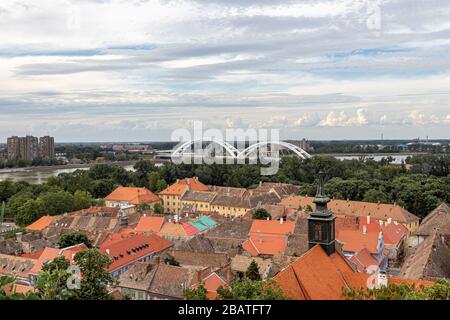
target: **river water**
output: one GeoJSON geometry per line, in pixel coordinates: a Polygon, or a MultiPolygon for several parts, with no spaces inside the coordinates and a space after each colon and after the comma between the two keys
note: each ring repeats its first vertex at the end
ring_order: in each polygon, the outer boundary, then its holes
{"type": "MultiPolygon", "coordinates": [[[[71,173],[77,170],[89,170],[90,166],[82,166],[78,167],[63,168],[59,167],[51,168],[53,167],[31,168],[24,168],[2,169],[0,171],[0,181],[4,180],[9,179],[13,181],[24,181],[28,182],[32,184],[38,184],[45,183],[49,177],[58,175],[62,173],[71,173]]],[[[133,165],[126,164],[128,165],[122,165],[125,169],[129,171],[133,171],[133,165]]]]}

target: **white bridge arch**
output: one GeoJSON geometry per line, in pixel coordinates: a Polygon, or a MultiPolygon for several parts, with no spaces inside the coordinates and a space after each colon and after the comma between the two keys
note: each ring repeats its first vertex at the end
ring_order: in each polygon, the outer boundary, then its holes
{"type": "Polygon", "coordinates": [[[263,141],[256,143],[241,151],[241,152],[229,143],[221,140],[209,138],[203,138],[201,139],[191,140],[183,143],[174,150],[172,151],[171,156],[176,158],[177,157],[187,156],[193,153],[186,153],[186,151],[191,150],[190,148],[193,144],[198,143],[208,142],[217,144],[225,149],[229,157],[237,159],[245,159],[247,158],[260,147],[271,145],[277,145],[280,147],[285,148],[290,150],[300,158],[303,159],[311,158],[311,155],[301,148],[293,144],[281,141],[263,141]]]}
{"type": "Polygon", "coordinates": [[[299,147],[290,143],[285,142],[281,141],[264,141],[253,144],[244,150],[242,152],[238,153],[237,158],[243,159],[247,158],[255,151],[259,148],[263,146],[273,145],[277,145],[281,147],[283,147],[292,151],[299,157],[303,159],[311,158],[311,154],[310,156],[306,151],[299,147]]]}
{"type": "Polygon", "coordinates": [[[223,147],[232,158],[236,158],[239,152],[234,146],[224,141],[216,139],[210,138],[203,138],[201,139],[191,140],[183,143],[172,152],[172,157],[178,157],[183,155],[188,150],[190,150],[190,148],[193,144],[198,143],[208,142],[218,144],[218,145],[223,147]]]}

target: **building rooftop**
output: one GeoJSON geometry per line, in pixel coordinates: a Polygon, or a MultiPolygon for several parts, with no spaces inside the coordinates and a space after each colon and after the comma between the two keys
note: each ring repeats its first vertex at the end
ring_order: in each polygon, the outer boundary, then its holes
{"type": "Polygon", "coordinates": [[[436,232],[432,235],[427,237],[423,242],[419,244],[414,253],[408,256],[402,265],[399,276],[403,278],[412,279],[424,279],[426,280],[440,278],[450,278],[450,252],[442,236],[436,232]]]}
{"type": "Polygon", "coordinates": [[[47,216],[43,216],[28,226],[27,225],[26,230],[31,231],[41,231],[49,226],[52,222],[54,218],[53,216],[45,215],[47,216]]]}
{"type": "Polygon", "coordinates": [[[127,187],[118,187],[110,194],[104,200],[111,201],[125,201],[131,204],[137,205],[147,203],[151,203],[161,201],[161,200],[158,196],[154,194],[149,190],[145,188],[127,187]]]}
{"type": "Polygon", "coordinates": [[[58,257],[64,257],[70,262],[72,262],[76,253],[87,249],[86,244],[79,244],[73,246],[61,249],[48,247],[43,250],[32,269],[30,271],[31,274],[37,275],[41,270],[44,265],[45,264],[52,261],[58,257]]]}
{"type": "Polygon", "coordinates": [[[158,264],[138,262],[119,276],[119,286],[122,287],[136,289],[146,291],[156,295],[181,299],[184,297],[186,288],[190,286],[192,279],[192,273],[188,270],[184,268],[163,264],[158,264]]]}
{"type": "Polygon", "coordinates": [[[135,229],[136,232],[149,232],[158,233],[162,227],[162,224],[163,226],[165,220],[164,217],[156,216],[142,216],[139,221],[135,229]]]}
{"type": "MultiPolygon", "coordinates": [[[[390,218],[394,221],[405,224],[421,220],[418,217],[399,206],[394,204],[386,204],[365,202],[344,200],[333,200],[328,203],[328,207],[336,216],[343,215],[347,216],[364,217],[371,216],[372,218],[385,221],[390,218]]],[[[281,204],[285,205],[286,207],[298,210],[304,210],[310,206],[314,211],[315,207],[312,197],[300,196],[290,196],[282,199],[281,204]]]]}
{"type": "Polygon", "coordinates": [[[183,195],[183,193],[189,190],[194,191],[208,191],[208,187],[202,183],[195,177],[193,178],[187,178],[179,180],[165,189],[158,194],[163,195],[174,195],[179,196],[183,195]]]}
{"type": "Polygon", "coordinates": [[[422,221],[416,233],[417,235],[428,236],[432,235],[436,231],[441,234],[450,235],[450,207],[445,203],[443,203],[440,205],[425,217],[422,221]]]}
{"type": "Polygon", "coordinates": [[[222,267],[228,264],[229,259],[227,254],[223,253],[194,252],[188,251],[176,250],[172,250],[169,254],[177,261],[181,264],[180,265],[185,267],[204,268],[209,267],[218,268],[222,267]]]}
{"type": "Polygon", "coordinates": [[[109,267],[109,271],[113,271],[126,265],[132,262],[140,259],[153,253],[157,253],[167,249],[174,245],[173,243],[154,234],[144,234],[141,233],[132,235],[116,242],[103,244],[100,248],[100,252],[107,255],[112,259],[112,263],[109,267]]]}

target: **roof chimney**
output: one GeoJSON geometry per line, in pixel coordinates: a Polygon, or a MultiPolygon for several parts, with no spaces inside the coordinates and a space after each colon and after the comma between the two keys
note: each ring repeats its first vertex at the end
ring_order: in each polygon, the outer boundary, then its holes
{"type": "Polygon", "coordinates": [[[388,283],[388,278],[385,272],[379,272],[377,275],[377,282],[376,287],[379,288],[384,287],[382,286],[387,287],[388,283]]]}
{"type": "Polygon", "coordinates": [[[363,225],[363,234],[366,234],[367,232],[367,226],[365,225],[363,225]]]}
{"type": "Polygon", "coordinates": [[[371,218],[369,214],[367,217],[367,224],[369,225],[371,222],[371,218]]]}
{"type": "Polygon", "coordinates": [[[284,222],[283,216],[280,220],[280,224],[283,224],[284,222]]]}
{"type": "Polygon", "coordinates": [[[387,223],[387,224],[391,224],[392,220],[392,218],[388,218],[387,223]]]}
{"type": "Polygon", "coordinates": [[[105,251],[107,255],[110,255],[110,251],[111,250],[107,249],[105,251]]]}

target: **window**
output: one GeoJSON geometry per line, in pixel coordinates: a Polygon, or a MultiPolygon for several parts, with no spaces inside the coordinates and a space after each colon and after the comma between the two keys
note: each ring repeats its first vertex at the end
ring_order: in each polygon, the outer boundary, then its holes
{"type": "Polygon", "coordinates": [[[314,227],[314,240],[319,241],[323,240],[322,239],[322,226],[319,224],[315,224],[314,227]]]}

